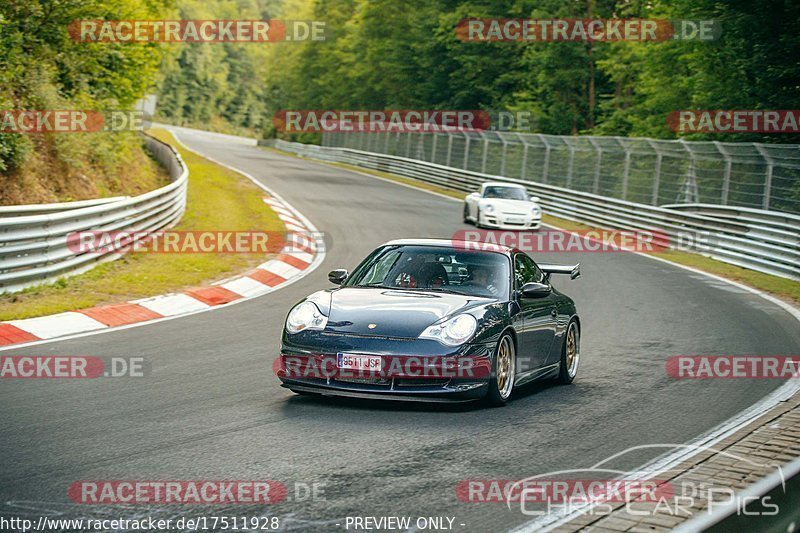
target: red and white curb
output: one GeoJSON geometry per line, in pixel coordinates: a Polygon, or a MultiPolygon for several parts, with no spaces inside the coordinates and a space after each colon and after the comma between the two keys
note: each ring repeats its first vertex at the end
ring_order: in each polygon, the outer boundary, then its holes
{"type": "Polygon", "coordinates": [[[210,286],[188,289],[181,293],[176,293],[34,318],[0,322],[0,347],[40,341],[78,334],[82,334],[192,314],[263,295],[289,284],[306,275],[322,262],[325,254],[325,244],[317,230],[304,216],[250,175],[207,157],[202,156],[245,176],[270,194],[263,201],[277,213],[287,229],[286,243],[277,256],[243,275],[218,282],[210,286]]]}

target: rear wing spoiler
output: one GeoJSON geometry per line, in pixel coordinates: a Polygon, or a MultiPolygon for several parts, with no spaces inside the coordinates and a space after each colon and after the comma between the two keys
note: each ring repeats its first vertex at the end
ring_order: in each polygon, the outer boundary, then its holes
{"type": "Polygon", "coordinates": [[[580,264],[571,265],[549,264],[539,264],[540,269],[547,275],[556,274],[568,274],[572,280],[580,277],[580,264]]]}

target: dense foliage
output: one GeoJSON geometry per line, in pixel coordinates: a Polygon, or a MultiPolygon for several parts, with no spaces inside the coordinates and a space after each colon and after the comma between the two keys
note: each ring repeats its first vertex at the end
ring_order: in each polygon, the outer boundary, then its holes
{"type": "MultiPolygon", "coordinates": [[[[800,3],[793,0],[543,0],[293,0],[278,1],[226,0],[208,4],[198,0],[179,0],[181,16],[239,14],[241,19],[250,16],[324,20],[331,36],[326,42],[184,46],[177,60],[165,63],[160,110],[165,116],[196,124],[222,117],[233,126],[259,128],[268,133],[271,116],[277,109],[527,109],[535,114],[538,131],[557,134],[587,133],[674,138],[666,123],[666,115],[676,109],[799,109],[800,101],[800,3]],[[464,42],[456,38],[455,25],[465,17],[712,19],[721,23],[722,35],[717,41],[614,42],[570,43],[464,42]]],[[[797,135],[693,136],[697,138],[798,143],[797,135]]]]}
{"type": "MultiPolygon", "coordinates": [[[[164,6],[162,0],[7,0],[0,3],[0,109],[94,109],[98,110],[127,108],[145,93],[152,84],[160,62],[159,48],[151,43],[138,46],[103,43],[75,43],[66,30],[72,21],[88,18],[127,19],[154,18],[164,6]]],[[[44,137],[0,132],[0,171],[10,172],[22,166],[31,152],[43,149],[44,137]]],[[[53,138],[51,145],[56,156],[68,157],[70,140],[53,138]]],[[[88,154],[76,154],[80,159],[88,154]]]]}
{"type": "MultiPolygon", "coordinates": [[[[0,109],[108,109],[126,107],[148,92],[157,91],[159,116],[173,122],[219,129],[246,129],[272,136],[272,116],[279,109],[504,109],[532,111],[536,131],[548,133],[676,137],[666,124],[667,113],[680,109],[800,109],[800,2],[793,0],[495,0],[151,0],[7,0],[0,3],[0,109]],[[322,20],[327,26],[328,39],[324,42],[187,44],[75,43],[66,30],[70,22],[82,18],[123,19],[184,18],[322,20]],[[465,17],[714,19],[723,27],[717,41],[611,42],[463,42],[456,37],[455,25],[465,17]]],[[[123,136],[81,140],[76,136],[4,134],[0,134],[0,173],[8,175],[30,163],[31,154],[45,154],[70,168],[111,158],[123,136]]],[[[699,139],[800,142],[798,135],[693,135],[699,139]]]]}

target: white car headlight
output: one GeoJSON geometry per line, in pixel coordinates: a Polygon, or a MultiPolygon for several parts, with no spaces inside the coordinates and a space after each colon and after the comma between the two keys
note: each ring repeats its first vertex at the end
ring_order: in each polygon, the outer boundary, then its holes
{"type": "Polygon", "coordinates": [[[541,215],[541,208],[537,205],[534,204],[531,209],[531,213],[535,216],[537,216],[541,215]]]}
{"type": "Polygon", "coordinates": [[[436,340],[448,346],[457,346],[462,344],[468,340],[475,332],[477,328],[477,321],[471,314],[460,314],[441,323],[435,324],[427,328],[420,334],[419,338],[431,339],[436,340]]]}
{"type": "Polygon", "coordinates": [[[328,317],[322,314],[318,307],[312,302],[308,301],[304,301],[293,308],[289,313],[286,320],[286,328],[287,332],[293,334],[305,330],[320,330],[324,329],[328,321],[328,317]]]}
{"type": "Polygon", "coordinates": [[[484,211],[487,213],[492,213],[496,210],[495,209],[494,205],[490,204],[486,204],[484,207],[484,211]]]}

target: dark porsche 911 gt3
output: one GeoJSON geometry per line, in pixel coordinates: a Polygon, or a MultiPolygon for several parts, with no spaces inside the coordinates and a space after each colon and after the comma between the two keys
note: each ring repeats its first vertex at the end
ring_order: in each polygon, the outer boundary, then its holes
{"type": "Polygon", "coordinates": [[[580,275],[578,266],[538,265],[520,250],[478,243],[443,240],[418,239],[390,241],[373,251],[351,274],[344,270],[330,271],[329,280],[340,287],[317,291],[296,305],[288,314],[282,338],[281,354],[276,369],[283,386],[298,393],[409,400],[441,401],[486,399],[492,405],[502,405],[508,400],[514,387],[539,379],[553,379],[568,385],[576,376],[580,354],[580,323],[573,300],[551,287],[550,274],[569,274],[573,280],[580,275]]]}

